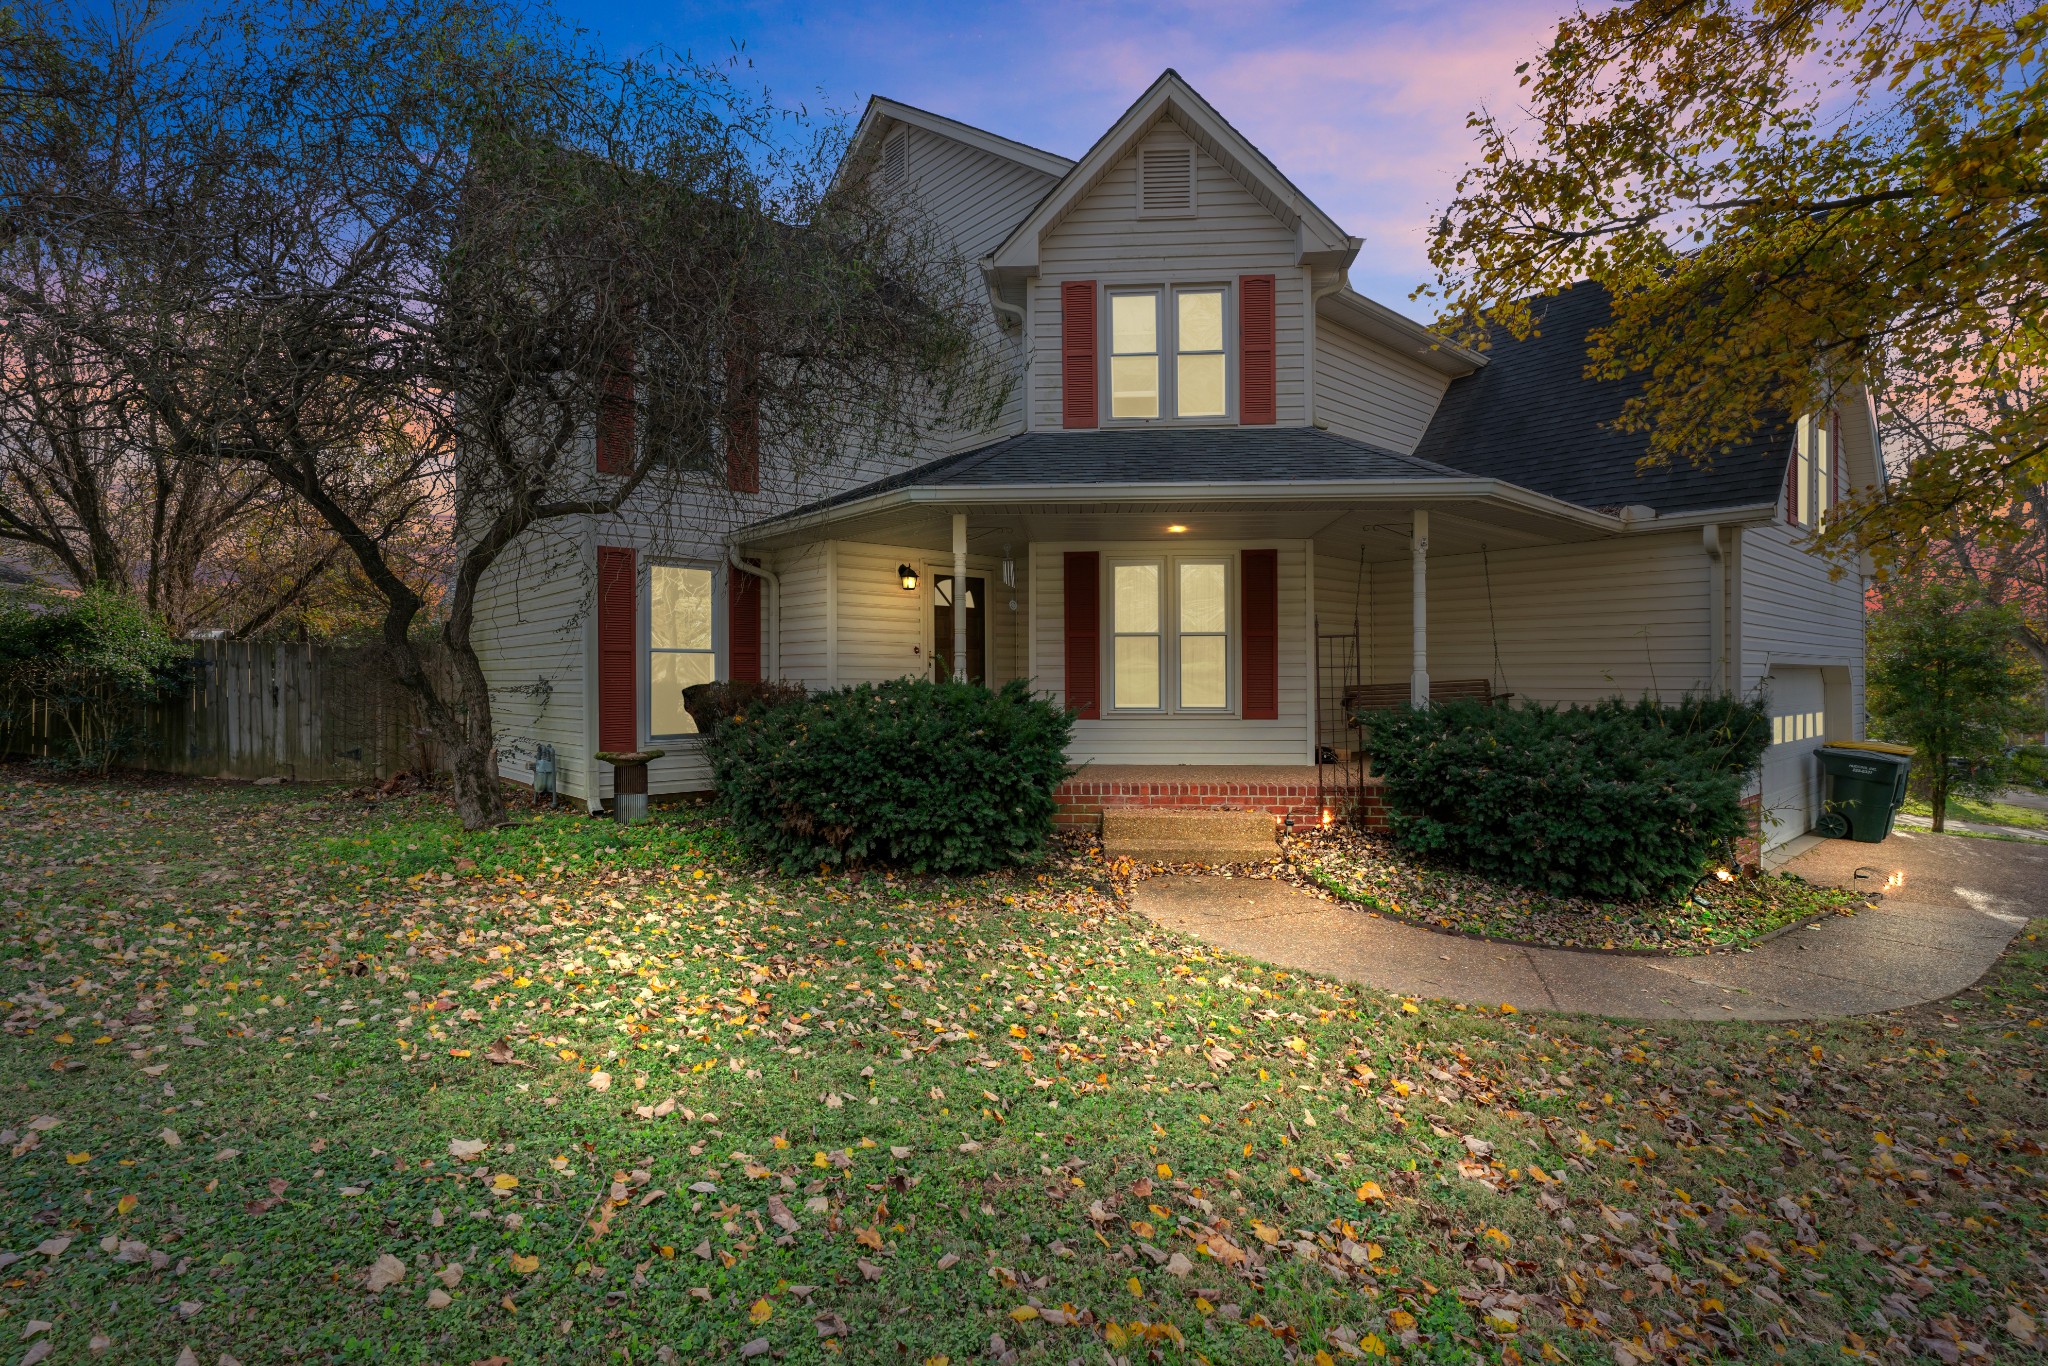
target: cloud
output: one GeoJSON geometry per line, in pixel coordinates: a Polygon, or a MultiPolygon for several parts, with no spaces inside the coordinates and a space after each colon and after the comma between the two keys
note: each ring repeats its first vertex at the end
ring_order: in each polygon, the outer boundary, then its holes
{"type": "Polygon", "coordinates": [[[1517,90],[1514,66],[1542,49],[1564,0],[1496,0],[1478,7],[1406,0],[1308,4],[1298,0],[1146,0],[1110,5],[1011,0],[1001,6],[965,0],[860,0],[819,7],[796,0],[726,0],[735,7],[718,14],[692,10],[689,21],[707,30],[694,44],[706,51],[712,25],[740,21],[763,74],[787,97],[821,91],[827,104],[857,109],[870,92],[884,94],[1068,156],[1079,156],[1166,67],[1174,67],[1345,228],[1368,239],[1352,277],[1359,288],[1396,308],[1414,309],[1405,296],[1430,276],[1424,243],[1432,217],[1447,201],[1473,146],[1465,115],[1476,106],[1511,108],[1517,90]]]}

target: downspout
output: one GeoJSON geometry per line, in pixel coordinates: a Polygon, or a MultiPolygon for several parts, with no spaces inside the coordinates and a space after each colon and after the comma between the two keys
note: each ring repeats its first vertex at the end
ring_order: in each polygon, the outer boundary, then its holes
{"type": "Polygon", "coordinates": [[[763,629],[767,639],[769,657],[764,666],[764,674],[769,681],[780,681],[780,645],[779,618],[780,583],[778,575],[762,567],[746,563],[741,557],[737,546],[728,546],[728,563],[732,568],[762,580],[768,589],[767,604],[763,629]]]}
{"type": "Polygon", "coordinates": [[[1306,418],[1310,427],[1324,430],[1328,427],[1318,419],[1317,410],[1319,367],[1317,350],[1318,346],[1318,330],[1316,322],[1316,306],[1322,298],[1332,296],[1347,287],[1347,274],[1340,270],[1332,283],[1317,288],[1312,285],[1304,330],[1309,351],[1304,368],[1306,378],[1305,387],[1306,418]]]}
{"type": "Polygon", "coordinates": [[[1726,680],[1726,637],[1725,564],[1718,523],[1702,526],[1702,547],[1709,560],[1709,591],[1710,675],[1712,692],[1719,694],[1731,691],[1726,680]]]}

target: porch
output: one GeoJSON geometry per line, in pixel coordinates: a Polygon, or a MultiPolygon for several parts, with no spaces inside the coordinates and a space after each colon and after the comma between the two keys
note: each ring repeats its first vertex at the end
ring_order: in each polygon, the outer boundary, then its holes
{"type": "Polygon", "coordinates": [[[1062,822],[1078,826],[1116,809],[1259,811],[1300,825],[1355,809],[1377,818],[1377,787],[1359,778],[1349,700],[1369,691],[1382,705],[1429,701],[1461,681],[1487,693],[1555,703],[1713,687],[1723,668],[1715,561],[1697,525],[1661,527],[1648,509],[1598,512],[1307,429],[1030,434],[939,462],[740,530],[732,549],[765,569],[767,672],[820,689],[910,674],[1028,683],[1076,716],[1068,757],[1080,769],[1058,792],[1062,822]]]}

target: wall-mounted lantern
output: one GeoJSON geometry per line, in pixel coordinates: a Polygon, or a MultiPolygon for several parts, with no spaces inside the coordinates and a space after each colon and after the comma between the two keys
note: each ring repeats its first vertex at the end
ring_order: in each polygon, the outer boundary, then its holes
{"type": "Polygon", "coordinates": [[[907,592],[916,592],[919,582],[917,572],[910,564],[900,564],[898,568],[899,579],[901,588],[907,592]]]}

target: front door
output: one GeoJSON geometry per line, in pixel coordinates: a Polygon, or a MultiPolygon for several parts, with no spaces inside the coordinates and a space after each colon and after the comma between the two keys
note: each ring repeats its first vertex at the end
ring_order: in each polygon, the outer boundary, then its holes
{"type": "MultiPolygon", "coordinates": [[[[969,577],[966,581],[965,623],[966,627],[966,676],[971,682],[986,684],[986,586],[983,577],[969,577]]],[[[933,646],[932,655],[935,677],[942,680],[953,677],[954,619],[955,601],[953,576],[934,576],[933,646]]]]}

